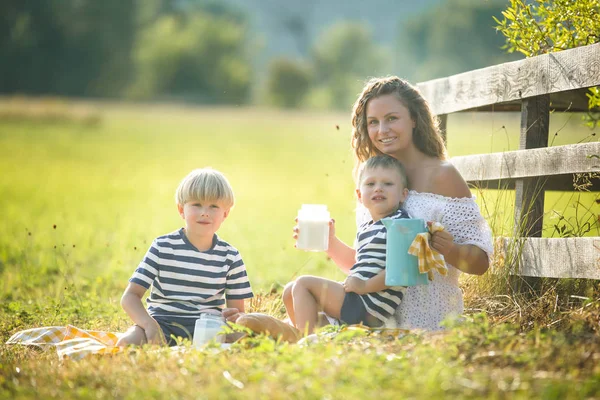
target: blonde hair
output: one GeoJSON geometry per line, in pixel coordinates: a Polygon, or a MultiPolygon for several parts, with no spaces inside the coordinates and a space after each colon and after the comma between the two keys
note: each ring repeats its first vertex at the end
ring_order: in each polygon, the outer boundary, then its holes
{"type": "Polygon", "coordinates": [[[422,153],[441,159],[446,159],[446,149],[439,131],[437,118],[433,115],[427,102],[416,88],[406,81],[396,76],[388,76],[390,77],[373,78],[369,80],[353,106],[352,119],[352,137],[351,142],[356,158],[356,170],[360,163],[375,155],[381,154],[370,140],[367,129],[366,111],[368,103],[371,99],[390,94],[394,95],[408,110],[415,124],[412,138],[415,145],[422,153]]]}
{"type": "Polygon", "coordinates": [[[189,201],[212,202],[220,202],[226,208],[231,208],[234,204],[234,194],[231,185],[225,176],[220,172],[209,167],[201,169],[196,169],[192,171],[182,180],[177,189],[175,195],[175,200],[178,205],[183,205],[189,201]]]}
{"type": "Polygon", "coordinates": [[[393,157],[388,155],[379,155],[368,158],[366,162],[361,165],[359,170],[357,174],[357,178],[356,180],[357,186],[360,186],[363,178],[363,174],[365,170],[371,170],[376,168],[380,168],[396,170],[399,174],[404,188],[408,188],[408,178],[404,167],[400,161],[393,157]]]}

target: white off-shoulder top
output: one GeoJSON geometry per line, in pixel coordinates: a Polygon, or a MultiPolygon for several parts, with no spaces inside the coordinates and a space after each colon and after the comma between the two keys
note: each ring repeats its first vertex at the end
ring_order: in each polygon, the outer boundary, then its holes
{"type": "MultiPolygon", "coordinates": [[[[427,285],[414,286],[407,288],[401,303],[394,316],[395,322],[391,320],[385,325],[408,329],[442,330],[440,324],[445,318],[460,316],[464,310],[462,291],[459,287],[458,280],[461,271],[447,263],[448,273],[445,277],[435,272],[434,279],[427,285]]],[[[452,198],[430,193],[422,193],[411,190],[405,203],[404,207],[412,218],[419,218],[424,220],[441,222],[447,231],[452,234],[456,243],[461,244],[472,244],[486,252],[490,261],[493,253],[492,235],[487,223],[482,216],[479,208],[474,198],[452,198]]],[[[371,218],[367,209],[359,205],[356,216],[358,226],[371,218]]]]}

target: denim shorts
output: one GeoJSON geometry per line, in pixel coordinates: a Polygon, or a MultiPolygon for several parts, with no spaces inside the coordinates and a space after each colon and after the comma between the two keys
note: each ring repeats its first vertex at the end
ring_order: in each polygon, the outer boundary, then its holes
{"type": "Polygon", "coordinates": [[[191,341],[193,340],[195,325],[197,317],[170,317],[152,316],[158,323],[164,335],[168,346],[177,346],[177,341],[173,338],[178,338],[187,339],[191,341]]]}
{"type": "Polygon", "coordinates": [[[384,324],[375,317],[367,312],[367,310],[359,294],[352,292],[345,293],[345,295],[340,314],[340,320],[344,323],[349,325],[362,323],[364,325],[370,327],[379,327],[384,324]]]}

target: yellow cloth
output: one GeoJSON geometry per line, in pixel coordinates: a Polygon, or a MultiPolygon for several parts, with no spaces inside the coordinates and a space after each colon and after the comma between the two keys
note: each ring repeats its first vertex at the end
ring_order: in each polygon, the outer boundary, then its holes
{"type": "Polygon", "coordinates": [[[447,275],[447,269],[444,256],[430,247],[429,240],[432,233],[444,230],[443,225],[435,221],[429,228],[429,232],[420,233],[416,237],[409,248],[408,253],[418,258],[419,273],[423,273],[427,272],[429,280],[433,280],[434,275],[432,270],[436,269],[441,275],[447,275]]]}
{"type": "Polygon", "coordinates": [[[84,330],[71,325],[65,326],[56,326],[36,328],[20,331],[11,336],[6,344],[18,344],[38,347],[42,349],[55,348],[60,359],[68,358],[75,360],[81,359],[91,354],[114,354],[123,350],[115,346],[121,334],[111,332],[84,330]]]}

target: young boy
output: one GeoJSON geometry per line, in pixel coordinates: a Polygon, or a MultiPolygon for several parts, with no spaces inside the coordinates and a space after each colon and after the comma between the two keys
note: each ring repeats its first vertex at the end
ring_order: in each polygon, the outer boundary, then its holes
{"type": "Polygon", "coordinates": [[[223,174],[210,168],[194,170],[182,180],[176,192],[177,210],[185,222],[185,227],[166,235],[156,238],[132,276],[121,300],[122,307],[135,323],[118,341],[117,346],[138,345],[146,343],[176,345],[172,337],[193,338],[195,323],[202,313],[221,315],[224,305],[239,312],[244,313],[244,300],[253,296],[244,263],[238,251],[217,236],[216,232],[229,213],[234,204],[234,196],[231,186],[223,174]],[[151,292],[147,300],[148,310],[143,307],[142,298],[151,285],[151,292]]]}
{"type": "Polygon", "coordinates": [[[299,330],[312,333],[317,323],[319,308],[327,314],[347,324],[361,323],[367,326],[376,327],[383,325],[384,321],[394,313],[402,298],[401,288],[385,287],[385,266],[386,230],[380,220],[384,218],[409,218],[408,214],[401,207],[408,194],[406,173],[401,163],[394,158],[386,155],[378,155],[367,160],[358,175],[358,187],[356,191],[359,200],[369,211],[372,219],[358,228],[356,246],[356,262],[352,267],[349,275],[343,283],[312,276],[303,276],[297,279],[292,287],[292,302],[285,303],[289,318],[299,330]]]}

